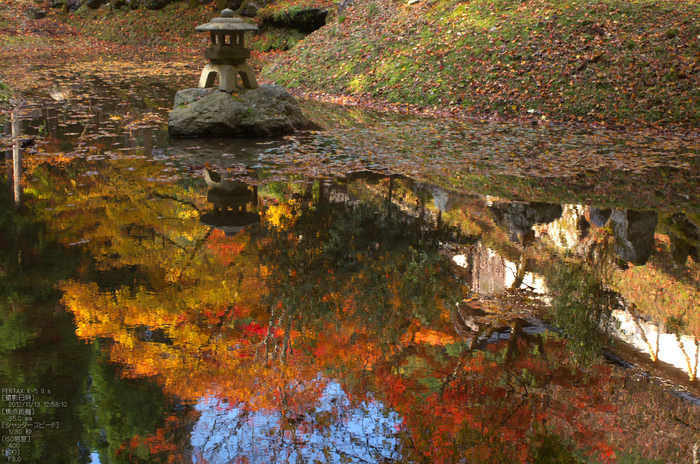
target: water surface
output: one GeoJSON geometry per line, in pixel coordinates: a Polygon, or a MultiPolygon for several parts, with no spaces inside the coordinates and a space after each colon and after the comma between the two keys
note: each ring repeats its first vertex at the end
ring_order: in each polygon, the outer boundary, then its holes
{"type": "Polygon", "coordinates": [[[696,140],[534,126],[522,127],[368,112],[304,101],[305,111],[325,129],[276,140],[169,140],[165,121],[175,90],[194,83],[197,73],[184,65],[155,77],[136,64],[107,61],[92,72],[42,66],[32,69],[40,84],[24,93],[26,103],[7,117],[4,136],[6,193],[1,196],[0,384],[3,389],[3,448],[9,462],[339,462],[692,462],[698,419],[698,311],[700,223],[696,140]],[[222,174],[229,182],[212,187],[204,181],[204,170],[222,174]]]}

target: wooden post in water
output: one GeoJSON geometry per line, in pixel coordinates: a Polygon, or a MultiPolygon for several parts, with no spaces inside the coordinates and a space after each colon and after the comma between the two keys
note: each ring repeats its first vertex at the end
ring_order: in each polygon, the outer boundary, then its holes
{"type": "Polygon", "coordinates": [[[22,149],[20,146],[20,136],[22,128],[22,122],[18,117],[17,110],[13,110],[11,118],[12,124],[13,156],[13,186],[15,206],[15,210],[18,211],[22,205],[23,194],[21,182],[22,174],[22,149]]]}

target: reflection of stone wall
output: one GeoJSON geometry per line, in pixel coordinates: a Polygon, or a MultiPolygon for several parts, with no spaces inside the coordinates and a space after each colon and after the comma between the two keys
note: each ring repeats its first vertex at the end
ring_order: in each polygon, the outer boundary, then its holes
{"type": "Polygon", "coordinates": [[[632,210],[601,209],[579,205],[563,205],[562,214],[560,218],[548,224],[535,226],[534,230],[544,243],[548,243],[556,247],[566,249],[577,249],[582,253],[587,247],[581,246],[587,237],[591,224],[599,228],[609,226],[615,235],[615,253],[623,260],[638,265],[644,264],[650,257],[654,247],[654,237],[657,221],[657,213],[648,211],[640,212],[632,210]]]}
{"type": "Polygon", "coordinates": [[[550,244],[558,248],[569,249],[576,248],[587,235],[590,225],[585,217],[586,208],[581,205],[563,205],[561,217],[548,224],[540,224],[533,226],[536,234],[543,242],[550,244]]]}
{"type": "Polygon", "coordinates": [[[452,260],[460,267],[456,270],[464,282],[472,292],[484,295],[489,295],[498,293],[506,289],[506,278],[507,268],[506,261],[495,252],[481,243],[471,246],[469,253],[453,256],[452,260]]]}
{"type": "Polygon", "coordinates": [[[509,237],[512,242],[524,244],[531,241],[533,237],[532,228],[535,224],[545,224],[550,223],[560,217],[562,213],[562,207],[559,205],[535,202],[528,203],[510,202],[496,202],[489,206],[497,222],[505,226],[509,233],[509,237]]]}
{"type": "Polygon", "coordinates": [[[639,212],[631,210],[618,210],[616,209],[611,212],[610,221],[616,237],[615,250],[620,258],[636,265],[640,265],[645,264],[651,255],[654,245],[654,234],[657,222],[657,212],[639,212]]]}
{"type": "MultiPolygon", "coordinates": [[[[463,280],[469,287],[472,292],[482,295],[493,295],[511,288],[515,282],[519,270],[519,266],[526,265],[526,263],[517,264],[505,259],[483,244],[479,243],[471,248],[471,252],[467,255],[457,255],[452,258],[454,262],[462,268],[458,273],[463,280]]],[[[533,291],[546,293],[543,277],[526,271],[521,282],[533,291]]]]}
{"type": "Polygon", "coordinates": [[[693,222],[690,218],[683,214],[678,213],[665,218],[663,224],[668,232],[670,238],[672,257],[674,262],[679,265],[685,265],[689,256],[696,262],[700,262],[700,225],[693,222]]]}
{"type": "Polygon", "coordinates": [[[481,244],[474,247],[474,251],[470,256],[472,264],[472,275],[471,288],[473,292],[486,295],[498,293],[506,289],[506,263],[504,259],[492,250],[481,244]]]}
{"type": "Polygon", "coordinates": [[[493,295],[511,288],[520,288],[524,286],[535,292],[545,294],[547,290],[544,279],[539,275],[529,272],[520,272],[523,265],[527,268],[528,259],[524,259],[517,263],[507,260],[483,244],[480,243],[471,247],[469,253],[452,256],[452,261],[460,267],[456,269],[459,275],[472,292],[482,295],[493,295]],[[518,281],[517,276],[521,275],[522,280],[518,281]]]}

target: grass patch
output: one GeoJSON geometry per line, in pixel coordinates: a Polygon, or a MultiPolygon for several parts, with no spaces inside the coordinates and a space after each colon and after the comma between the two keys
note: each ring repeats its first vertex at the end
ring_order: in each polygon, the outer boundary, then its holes
{"type": "Polygon", "coordinates": [[[247,42],[249,48],[261,52],[266,52],[274,50],[280,50],[284,51],[292,48],[306,36],[298,31],[271,27],[269,26],[263,30],[261,34],[255,36],[247,42]]]}
{"type": "Polygon", "coordinates": [[[328,25],[305,39],[295,48],[264,71],[264,76],[285,85],[302,87],[309,90],[376,97],[390,102],[449,107],[479,116],[519,117],[602,124],[614,126],[697,127],[700,105],[699,76],[695,69],[700,48],[700,7],[697,3],[669,0],[629,2],[619,0],[569,1],[533,0],[523,2],[512,0],[474,0],[466,4],[453,0],[440,0],[409,5],[391,0],[375,0],[356,3],[328,25]]]}
{"type": "Polygon", "coordinates": [[[11,88],[6,84],[2,82],[0,82],[0,107],[5,106],[9,103],[10,97],[11,97],[13,93],[11,88]]]}
{"type": "Polygon", "coordinates": [[[0,36],[0,49],[12,50],[17,51],[24,49],[31,49],[49,45],[51,41],[48,38],[36,36],[0,36]]]}
{"type": "Polygon", "coordinates": [[[98,39],[122,45],[200,49],[208,44],[208,37],[193,30],[196,26],[208,22],[218,14],[209,7],[193,6],[186,2],[171,3],[160,10],[150,10],[143,8],[132,10],[128,8],[113,9],[105,6],[93,10],[83,6],[73,14],[63,13],[60,19],[77,28],[84,34],[98,39]]]}
{"type": "Polygon", "coordinates": [[[315,8],[328,9],[333,7],[333,1],[327,0],[281,0],[270,4],[261,9],[257,12],[257,16],[263,21],[268,20],[279,21],[283,21],[288,18],[297,16],[301,14],[306,10],[315,8]]]}

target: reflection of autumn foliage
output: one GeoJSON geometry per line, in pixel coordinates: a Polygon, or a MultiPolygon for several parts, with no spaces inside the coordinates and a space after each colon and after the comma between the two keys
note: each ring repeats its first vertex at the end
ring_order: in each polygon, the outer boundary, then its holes
{"type": "Polygon", "coordinates": [[[153,462],[173,464],[182,463],[188,461],[188,454],[186,444],[189,437],[183,433],[181,421],[184,419],[171,416],[166,418],[163,426],[155,430],[152,434],[145,436],[135,435],[130,441],[123,443],[121,447],[116,450],[116,455],[121,458],[125,462],[140,462],[144,457],[148,457],[148,462],[153,462]]]}
{"type": "Polygon", "coordinates": [[[626,300],[635,304],[639,313],[646,315],[661,323],[666,323],[670,325],[669,330],[700,337],[700,278],[700,266],[688,258],[687,267],[676,269],[670,261],[669,240],[667,236],[656,235],[658,251],[645,266],[633,267],[615,273],[613,283],[615,287],[626,300]]]}
{"type": "MultiPolygon", "coordinates": [[[[134,199],[117,187],[103,186],[110,203],[96,194],[82,200],[94,214],[91,220],[69,226],[67,218],[57,219],[91,241],[85,246],[94,254],[101,272],[127,273],[127,278],[111,287],[74,280],[63,283],[63,302],[75,317],[79,337],[110,339],[109,359],[122,365],[126,376],[156,379],[166,393],[193,402],[209,395],[246,411],[280,411],[284,428],[306,423],[310,408],[317,403],[329,381],[337,379],[353,401],[362,402],[372,397],[404,418],[401,428],[393,432],[401,441],[406,459],[418,462],[531,462],[549,452],[573,459],[573,451],[585,453],[602,462],[613,462],[636,445],[642,433],[625,419],[638,413],[642,405],[629,405],[621,375],[606,367],[573,368],[565,342],[554,336],[528,336],[512,321],[510,340],[475,349],[462,340],[453,327],[452,307],[466,295],[436,248],[443,232],[372,203],[367,207],[330,206],[322,189],[265,211],[259,228],[230,237],[199,224],[195,206],[198,200],[185,189],[142,191],[134,199]]],[[[146,450],[151,454],[168,454],[174,443],[168,423],[151,435],[124,442],[124,450],[146,450]]],[[[682,455],[687,456],[688,437],[680,432],[674,438],[683,442],[682,455]]],[[[642,448],[644,456],[655,457],[659,452],[642,448]]]]}
{"type": "Polygon", "coordinates": [[[541,420],[534,413],[526,385],[519,383],[518,366],[512,366],[511,375],[502,369],[497,360],[498,350],[483,352],[465,352],[459,356],[446,358],[441,350],[425,346],[418,346],[413,354],[405,358],[398,368],[387,365],[377,380],[377,386],[382,392],[382,398],[405,418],[405,432],[410,436],[417,460],[440,463],[459,462],[466,459],[470,462],[496,462],[507,457],[513,461],[526,462],[528,447],[525,438],[534,420],[541,420]]]}
{"type": "MultiPolygon", "coordinates": [[[[529,462],[549,449],[545,439],[556,435],[564,446],[558,448],[559,455],[540,462],[550,462],[576,450],[603,462],[612,463],[635,448],[647,457],[673,456],[671,462],[682,462],[691,453],[693,430],[678,424],[675,417],[693,418],[692,407],[662,393],[664,400],[640,403],[629,397],[629,381],[606,365],[597,365],[585,370],[575,369],[568,365],[566,343],[552,336],[545,338],[541,346],[521,337],[519,341],[522,351],[516,359],[508,359],[513,342],[496,344],[483,351],[464,351],[458,354],[449,345],[439,348],[427,345],[409,347],[397,357],[374,366],[375,390],[384,402],[404,417],[404,430],[412,455],[419,462],[529,462]],[[656,442],[656,450],[646,444],[649,439],[648,422],[636,419],[639,414],[646,415],[657,406],[656,429],[670,430],[674,438],[656,442]],[[678,412],[672,415],[662,409],[665,402],[670,402],[678,412]]],[[[572,459],[555,462],[579,462],[572,459]]]]}
{"type": "Polygon", "coordinates": [[[244,247],[245,243],[241,243],[240,236],[232,239],[225,236],[224,232],[218,230],[214,230],[211,235],[207,243],[208,248],[216,258],[220,261],[223,266],[228,266],[236,262],[236,258],[244,247]]]}

